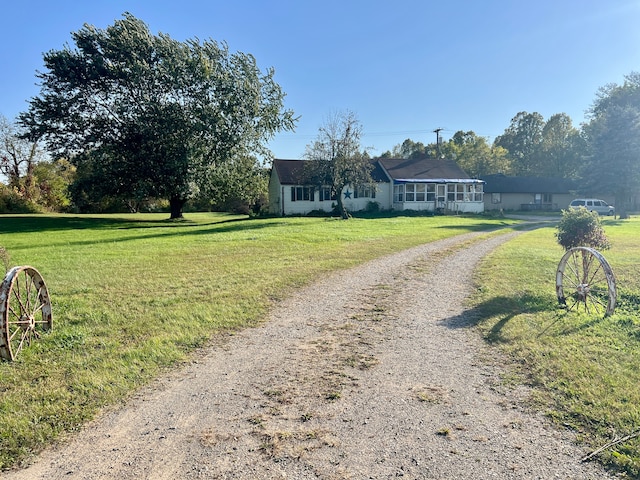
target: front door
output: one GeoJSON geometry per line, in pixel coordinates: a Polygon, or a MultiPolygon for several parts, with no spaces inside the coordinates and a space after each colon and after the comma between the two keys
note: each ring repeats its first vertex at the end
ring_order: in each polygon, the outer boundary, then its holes
{"type": "Polygon", "coordinates": [[[446,184],[437,184],[436,193],[436,208],[445,208],[446,206],[446,184]]]}

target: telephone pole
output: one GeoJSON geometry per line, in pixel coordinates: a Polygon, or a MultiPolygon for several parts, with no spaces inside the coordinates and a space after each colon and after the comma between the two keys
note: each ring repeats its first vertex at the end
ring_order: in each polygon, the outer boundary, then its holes
{"type": "Polygon", "coordinates": [[[437,152],[437,156],[439,159],[441,155],[440,150],[440,137],[439,133],[444,129],[442,128],[437,128],[432,132],[436,133],[436,142],[437,152]]]}

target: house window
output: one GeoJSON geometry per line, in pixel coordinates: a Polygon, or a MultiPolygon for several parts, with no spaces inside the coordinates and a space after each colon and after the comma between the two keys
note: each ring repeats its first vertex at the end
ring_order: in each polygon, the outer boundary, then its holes
{"type": "Polygon", "coordinates": [[[501,193],[492,193],[491,200],[492,204],[497,204],[501,203],[501,193]]]}
{"type": "Polygon", "coordinates": [[[547,204],[551,204],[552,202],[552,194],[548,193],[544,193],[546,194],[543,194],[543,203],[547,204]]]}
{"type": "Polygon", "coordinates": [[[447,184],[447,201],[464,201],[464,184],[447,184]]]}
{"type": "Polygon", "coordinates": [[[426,192],[426,185],[424,184],[417,184],[416,187],[416,201],[419,202],[424,202],[426,197],[425,198],[426,192]]]}
{"type": "Polygon", "coordinates": [[[371,185],[365,185],[367,186],[362,186],[358,188],[354,189],[354,198],[375,198],[375,193],[376,187],[371,185]]]}
{"type": "Polygon", "coordinates": [[[416,201],[415,200],[415,191],[416,185],[414,184],[406,184],[405,187],[405,201],[410,202],[416,201]]]}
{"type": "Polygon", "coordinates": [[[435,196],[436,188],[435,184],[427,184],[426,187],[426,201],[430,202],[435,201],[435,196]]]}
{"type": "Polygon", "coordinates": [[[466,185],[465,192],[465,201],[472,202],[478,202],[483,200],[483,188],[482,184],[470,184],[466,185]]]}
{"type": "Polygon", "coordinates": [[[394,185],[394,192],[393,201],[396,203],[400,203],[404,202],[404,185],[400,184],[401,185],[394,185]]]}
{"type": "Polygon", "coordinates": [[[331,188],[329,187],[321,187],[319,191],[319,201],[331,201],[336,200],[336,196],[331,194],[331,188]]]}
{"type": "Polygon", "coordinates": [[[465,199],[470,202],[481,202],[485,199],[483,197],[484,195],[483,190],[484,188],[481,183],[477,183],[468,186],[469,198],[465,199]]]}
{"type": "Polygon", "coordinates": [[[466,202],[473,201],[473,200],[475,196],[475,186],[471,184],[467,184],[469,185],[465,185],[464,201],[466,202]]]}
{"type": "Polygon", "coordinates": [[[314,201],[314,187],[305,187],[299,186],[297,187],[291,187],[291,202],[298,201],[314,201]]]}

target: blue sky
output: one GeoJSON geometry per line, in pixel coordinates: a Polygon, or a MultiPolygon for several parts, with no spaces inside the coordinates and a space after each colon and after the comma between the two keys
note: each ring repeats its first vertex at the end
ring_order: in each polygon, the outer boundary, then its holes
{"type": "Polygon", "coordinates": [[[365,133],[363,143],[376,156],[409,138],[426,143],[435,142],[435,128],[441,128],[445,141],[459,130],[471,130],[491,141],[508,127],[511,119],[520,111],[539,112],[547,119],[555,113],[567,113],[579,127],[599,88],[609,83],[621,83],[625,74],[640,70],[640,0],[484,0],[384,0],[264,0],[176,0],[44,1],[21,0],[3,3],[0,58],[0,113],[10,120],[27,108],[27,100],[38,93],[35,74],[42,66],[42,53],[61,48],[85,22],[104,29],[128,11],[145,22],[154,33],[163,32],[180,41],[195,37],[227,42],[231,50],[254,54],[261,69],[275,68],[275,78],[287,95],[285,104],[301,117],[295,132],[279,133],[270,144],[275,158],[300,158],[328,116],[337,111],[351,110],[357,114],[365,133]]]}

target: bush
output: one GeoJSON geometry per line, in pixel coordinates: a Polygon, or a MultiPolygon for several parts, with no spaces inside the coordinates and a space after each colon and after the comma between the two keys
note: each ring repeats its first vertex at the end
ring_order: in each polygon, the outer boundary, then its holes
{"type": "Polygon", "coordinates": [[[369,201],[365,209],[365,212],[370,213],[378,213],[380,210],[380,205],[378,202],[374,201],[369,201]]]}
{"type": "Polygon", "coordinates": [[[574,247],[583,246],[606,250],[610,248],[610,244],[601,225],[599,215],[595,212],[591,212],[583,207],[576,209],[562,210],[562,218],[557,227],[556,237],[559,244],[566,250],[568,250],[574,247]]]}
{"type": "Polygon", "coordinates": [[[0,214],[8,213],[9,214],[37,213],[41,213],[44,209],[34,202],[23,197],[17,189],[8,187],[0,183],[0,214]]]}

